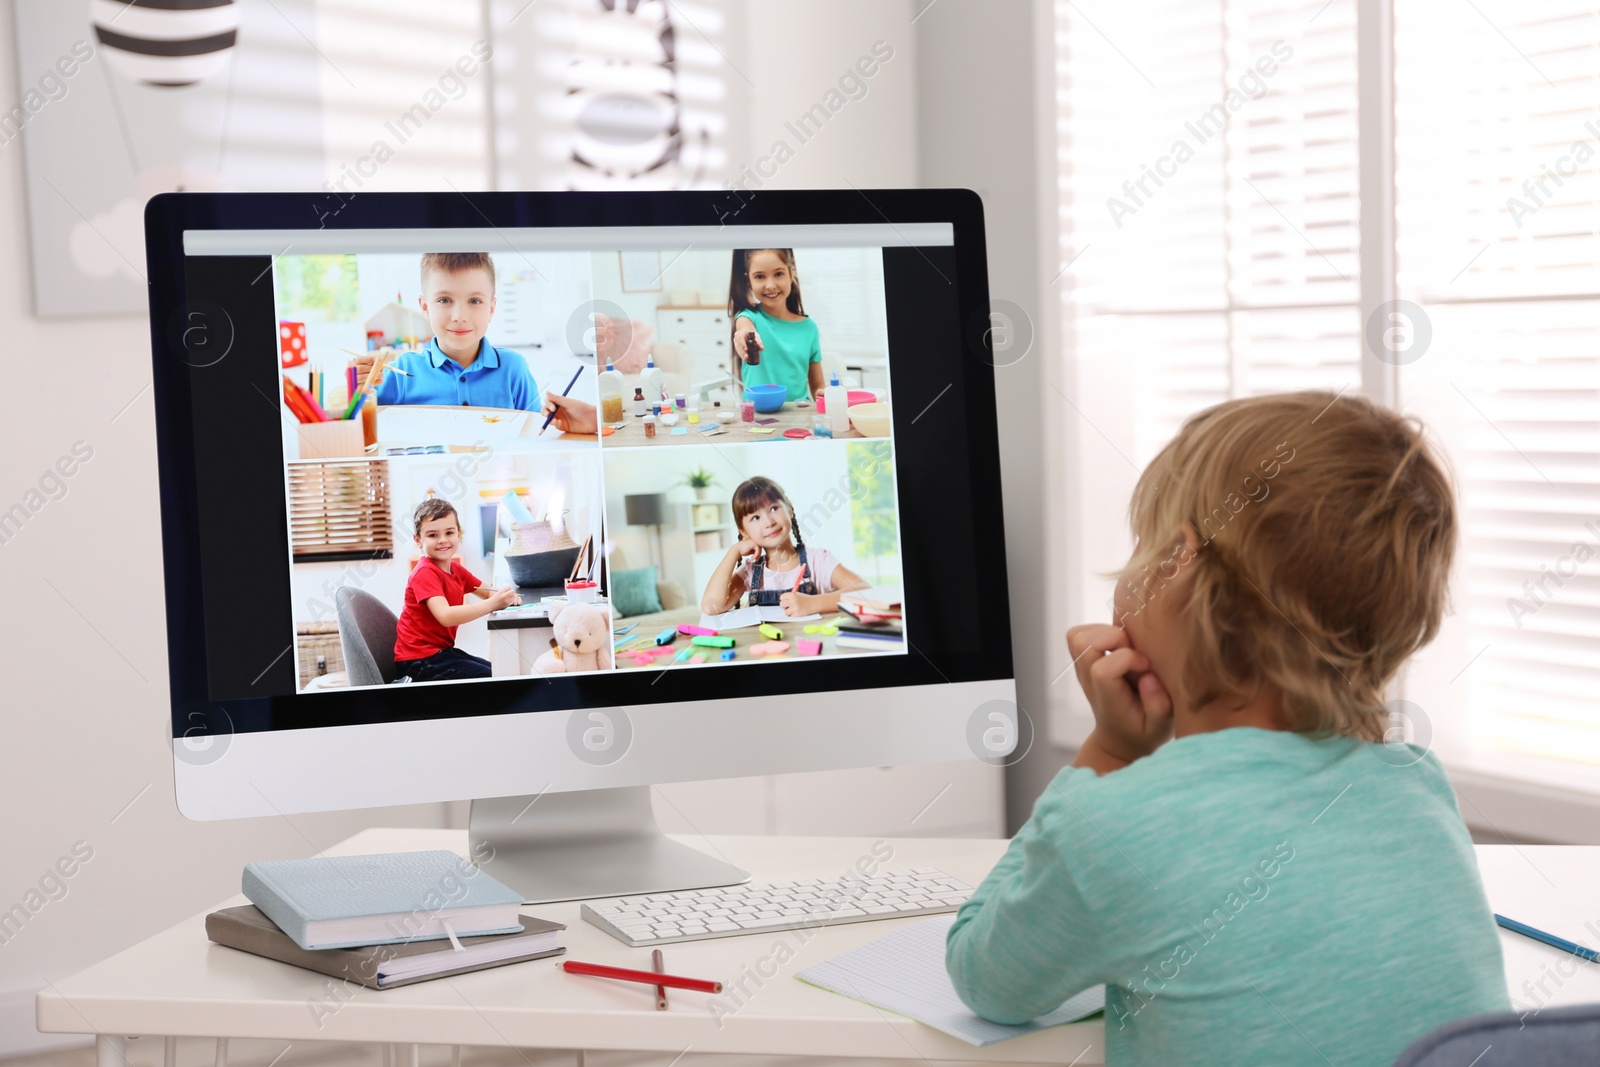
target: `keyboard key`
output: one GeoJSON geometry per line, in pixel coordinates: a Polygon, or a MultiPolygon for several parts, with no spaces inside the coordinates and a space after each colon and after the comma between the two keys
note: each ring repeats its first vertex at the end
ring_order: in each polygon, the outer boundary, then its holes
{"type": "Polygon", "coordinates": [[[740,926],[734,922],[722,921],[708,923],[707,927],[710,932],[725,932],[740,929],[740,926]]]}
{"type": "Polygon", "coordinates": [[[895,907],[888,905],[874,904],[865,906],[862,910],[868,914],[891,914],[896,912],[895,907]]]}
{"type": "Polygon", "coordinates": [[[770,918],[759,918],[743,919],[738,922],[739,927],[746,930],[759,929],[766,929],[790,925],[790,920],[775,916],[770,918]]]}

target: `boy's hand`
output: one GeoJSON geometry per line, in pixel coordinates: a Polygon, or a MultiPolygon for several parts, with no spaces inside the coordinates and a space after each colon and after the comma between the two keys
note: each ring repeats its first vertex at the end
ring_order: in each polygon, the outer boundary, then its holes
{"type": "Polygon", "coordinates": [[[1115,759],[1128,764],[1155,751],[1172,736],[1172,699],[1161,681],[1151,672],[1150,660],[1131,646],[1124,628],[1101,624],[1091,624],[1069,628],[1066,641],[1081,685],[1093,711],[1096,724],[1094,733],[1100,749],[1115,759]]]}
{"type": "Polygon", "coordinates": [[[540,413],[547,416],[554,415],[550,424],[565,433],[590,434],[599,432],[595,406],[577,398],[546,392],[540,413]]]}
{"type": "Polygon", "coordinates": [[[499,589],[488,598],[493,610],[501,610],[521,603],[521,598],[514,586],[508,585],[499,589]]]}
{"type": "Polygon", "coordinates": [[[356,358],[354,362],[357,374],[357,383],[358,387],[366,381],[367,376],[371,371],[375,359],[381,355],[380,368],[374,377],[371,388],[375,389],[381,384],[387,372],[387,365],[390,360],[390,356],[386,354],[374,353],[367,353],[356,358]]]}

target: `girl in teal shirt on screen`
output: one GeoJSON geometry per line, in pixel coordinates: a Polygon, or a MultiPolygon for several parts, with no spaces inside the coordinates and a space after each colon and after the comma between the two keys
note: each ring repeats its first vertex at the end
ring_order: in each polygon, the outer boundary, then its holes
{"type": "Polygon", "coordinates": [[[814,321],[804,312],[793,249],[736,249],[733,253],[730,284],[729,313],[733,330],[732,376],[738,389],[754,385],[779,384],[787,387],[787,401],[809,400],[824,388],[819,331],[814,321]]]}
{"type": "Polygon", "coordinates": [[[1386,698],[1403,664],[1439,631],[1458,529],[1452,485],[1414,421],[1362,399],[1318,391],[1234,400],[1196,414],[1141,475],[1129,512],[1137,546],[1117,581],[1112,622],[1069,629],[1065,649],[1096,720],[1074,763],[1050,782],[996,867],[961,908],[948,935],[946,965],[958,993],[974,1012],[1001,1023],[1029,1020],[1091,985],[1106,985],[1106,1064],[1387,1067],[1410,1042],[1451,1019],[1510,1008],[1498,935],[1449,778],[1432,752],[1405,741],[1386,698]]]}

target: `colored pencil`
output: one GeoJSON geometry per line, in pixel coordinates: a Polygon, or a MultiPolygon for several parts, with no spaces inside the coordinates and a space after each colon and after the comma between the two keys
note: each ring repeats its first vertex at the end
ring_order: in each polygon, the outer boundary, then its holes
{"type": "Polygon", "coordinates": [[[1496,923],[1502,927],[1529,938],[1562,950],[1591,962],[1600,962],[1600,953],[1536,928],[1528,926],[1497,913],[1493,915],[1496,923]]]}
{"type": "MultiPolygon", "coordinates": [[[[652,959],[652,970],[659,975],[665,973],[663,952],[658,948],[653,950],[652,959]]],[[[665,986],[659,983],[655,986],[658,1010],[666,1010],[668,1006],[665,986]]]]}
{"type": "Polygon", "coordinates": [[[351,399],[349,406],[343,417],[347,419],[353,417],[360,406],[375,377],[381,370],[383,366],[383,360],[375,355],[370,369],[365,380],[351,399]]]}
{"type": "Polygon", "coordinates": [[[613,967],[570,960],[566,960],[558,965],[568,973],[593,976],[710,993],[721,993],[724,985],[719,981],[704,980],[647,971],[613,967]]]}
{"type": "MultiPolygon", "coordinates": [[[[581,374],[583,368],[581,364],[575,372],[567,387],[563,390],[561,395],[565,397],[569,394],[571,389],[581,374]]],[[[547,429],[553,419],[556,412],[556,406],[553,404],[551,413],[548,415],[541,428],[540,435],[547,429]]]]}

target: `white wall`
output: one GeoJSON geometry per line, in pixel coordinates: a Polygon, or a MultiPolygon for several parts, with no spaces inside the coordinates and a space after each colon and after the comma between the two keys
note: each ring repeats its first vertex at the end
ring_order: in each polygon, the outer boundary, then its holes
{"type": "MultiPolygon", "coordinates": [[[[0,543],[0,570],[9,606],[0,629],[11,666],[3,700],[5,735],[0,747],[0,912],[21,901],[79,840],[94,854],[67,882],[65,898],[44,903],[16,935],[0,943],[0,1054],[48,1044],[33,1028],[33,991],[236,893],[244,862],[307,855],[368,825],[443,825],[443,805],[215,823],[189,822],[174,803],[148,325],[144,316],[35,319],[20,141],[0,148],[0,318],[6,325],[12,391],[0,427],[0,511],[17,504],[78,441],[93,453],[15,535],[0,543]]],[[[10,107],[18,84],[12,2],[0,5],[0,100],[10,107]]],[[[93,167],[106,145],[84,144],[82,166],[93,167]]]]}
{"type": "MultiPolygon", "coordinates": [[[[1020,307],[1035,328],[1033,346],[1026,356],[996,370],[1005,524],[1018,703],[1034,725],[1034,747],[1007,772],[1007,826],[1013,831],[1025,820],[1046,784],[1070,759],[1070,753],[1047,743],[1052,651],[1060,649],[1064,630],[1049,626],[1052,591],[1060,590],[1071,547],[1050,536],[1047,507],[1062,497],[1052,448],[1040,448],[1072,413],[1055,393],[1050,369],[1059,362],[1045,302],[1059,299],[1059,266],[1053,262],[1052,212],[1041,175],[1052,162],[1040,145],[1052,145],[1053,113],[1038,104],[1054,96],[1039,79],[1052,77],[1049,0],[988,0],[984,3],[936,3],[916,20],[919,185],[934,187],[967,187],[978,191],[984,202],[991,301],[1006,300],[1020,307]]],[[[1075,684],[1070,672],[1058,684],[1075,684]]]]}

